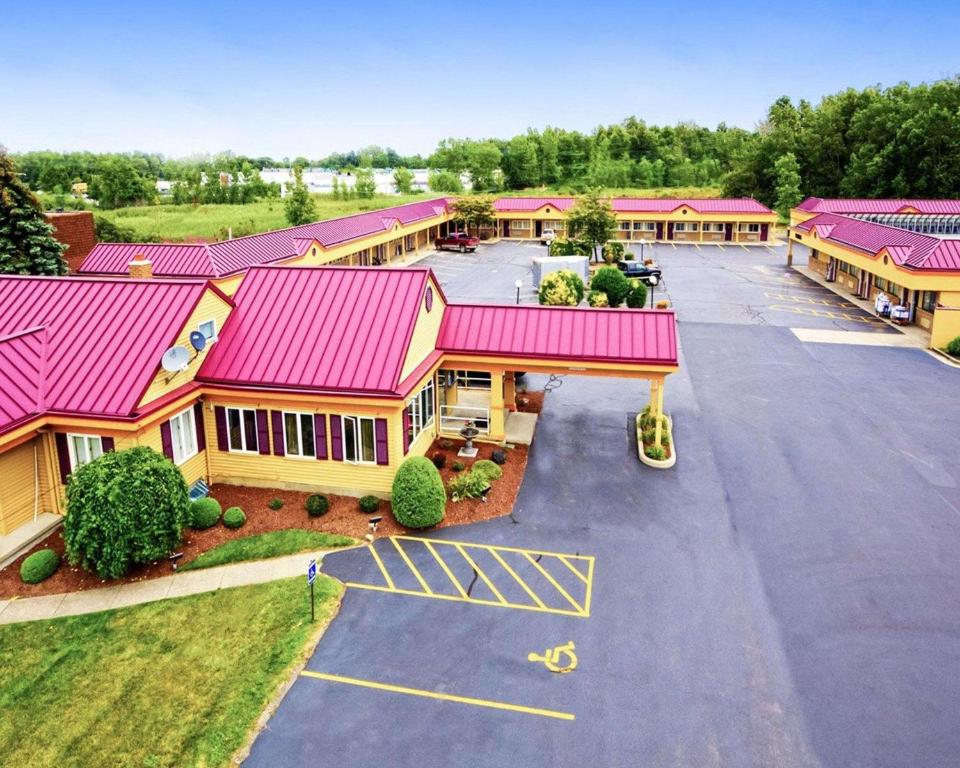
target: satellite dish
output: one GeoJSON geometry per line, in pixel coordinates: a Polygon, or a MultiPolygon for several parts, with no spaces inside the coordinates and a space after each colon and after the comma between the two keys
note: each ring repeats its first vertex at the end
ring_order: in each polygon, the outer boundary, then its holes
{"type": "Polygon", "coordinates": [[[179,346],[175,346],[168,349],[163,355],[161,362],[163,369],[168,372],[173,373],[179,372],[185,370],[188,366],[190,359],[189,352],[185,347],[179,346]]]}
{"type": "Polygon", "coordinates": [[[194,331],[190,333],[189,338],[190,343],[196,351],[200,352],[206,347],[206,336],[199,331],[194,331]]]}

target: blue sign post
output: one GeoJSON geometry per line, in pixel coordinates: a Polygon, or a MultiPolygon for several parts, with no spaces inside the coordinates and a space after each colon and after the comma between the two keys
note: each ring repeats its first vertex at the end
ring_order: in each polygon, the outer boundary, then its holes
{"type": "Polygon", "coordinates": [[[312,559],[309,563],[307,571],[307,580],[310,590],[311,616],[311,622],[315,621],[314,606],[314,584],[317,574],[317,563],[315,559],[312,559]]]}

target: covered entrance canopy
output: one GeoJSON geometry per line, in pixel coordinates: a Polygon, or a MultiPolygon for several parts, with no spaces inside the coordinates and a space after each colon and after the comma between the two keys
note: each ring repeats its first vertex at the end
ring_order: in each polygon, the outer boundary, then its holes
{"type": "MultiPolygon", "coordinates": [[[[662,413],[664,377],[678,369],[676,319],[672,310],[630,310],[527,306],[449,304],[446,309],[437,341],[437,349],[443,353],[444,370],[489,374],[487,433],[491,439],[503,439],[505,435],[505,410],[512,410],[515,399],[514,371],[638,378],[650,381],[650,410],[658,416],[662,413]]],[[[461,392],[482,377],[457,374],[441,380],[444,391],[440,402],[442,430],[452,431],[460,414],[476,416],[485,407],[475,391],[461,392]]]]}

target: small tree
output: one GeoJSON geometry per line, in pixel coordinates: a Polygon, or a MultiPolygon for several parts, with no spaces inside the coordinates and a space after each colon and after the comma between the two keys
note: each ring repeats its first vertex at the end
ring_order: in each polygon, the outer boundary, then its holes
{"type": "Polygon", "coordinates": [[[639,309],[645,307],[648,291],[646,284],[641,280],[634,278],[629,280],[630,288],[626,298],[626,303],[629,308],[639,309]]]}
{"type": "Polygon", "coordinates": [[[55,275],[66,274],[67,268],[63,256],[65,246],[53,237],[53,229],[43,217],[40,203],[17,173],[12,160],[0,146],[0,273],[11,274],[55,275]]]}
{"type": "Polygon", "coordinates": [[[572,270],[556,270],[545,275],[540,282],[538,297],[540,305],[555,306],[576,306],[582,301],[584,293],[584,287],[582,279],[572,270]]]}
{"type": "Polygon", "coordinates": [[[459,174],[449,171],[431,171],[428,175],[428,185],[431,191],[449,194],[462,194],[464,190],[459,174]]]}
{"type": "Polygon", "coordinates": [[[791,151],[780,157],[776,162],[774,167],[776,179],[776,198],[775,209],[782,220],[789,220],[791,209],[797,206],[803,199],[800,190],[801,178],[799,172],[799,166],[796,156],[791,151]]]}
{"type": "Polygon", "coordinates": [[[374,197],[376,193],[376,185],[373,171],[369,168],[361,168],[356,172],[354,190],[357,197],[363,199],[369,199],[374,197]]]}
{"type": "Polygon", "coordinates": [[[64,537],[69,561],[96,572],[101,578],[119,578],[135,565],[148,563],[165,556],[179,543],[188,514],[188,491],[180,470],[162,455],[145,446],[106,454],[74,471],[67,486],[67,511],[64,521],[64,537]]]}
{"type": "Polygon", "coordinates": [[[446,494],[440,474],[432,462],[424,456],[409,457],[400,465],[393,481],[391,503],[393,515],[400,524],[410,528],[426,528],[437,524],[442,521],[445,513],[446,494]]]}
{"type": "Polygon", "coordinates": [[[414,176],[413,172],[402,166],[395,169],[393,176],[395,190],[400,194],[413,194],[413,189],[414,176]]]}
{"type": "Polygon", "coordinates": [[[485,225],[492,225],[496,219],[493,198],[485,195],[471,195],[460,198],[453,203],[452,207],[457,219],[461,220],[468,231],[472,226],[476,229],[485,225]]]}
{"type": "Polygon", "coordinates": [[[594,259],[598,261],[598,247],[603,245],[614,236],[617,224],[609,203],[601,199],[597,190],[592,190],[579,198],[575,204],[568,210],[566,218],[568,235],[572,238],[577,238],[589,245],[592,251],[594,259]]]}
{"type": "Polygon", "coordinates": [[[334,199],[340,199],[340,186],[338,178],[335,175],[332,180],[331,189],[331,194],[334,199]]]}
{"type": "Polygon", "coordinates": [[[294,166],[294,184],[285,203],[285,214],[288,222],[293,226],[304,224],[316,220],[317,216],[316,208],[302,177],[302,170],[301,166],[294,166]]]}
{"type": "Polygon", "coordinates": [[[630,283],[621,270],[616,267],[604,266],[597,270],[592,279],[590,285],[591,291],[606,293],[610,307],[617,307],[624,301],[631,289],[630,283]]]}

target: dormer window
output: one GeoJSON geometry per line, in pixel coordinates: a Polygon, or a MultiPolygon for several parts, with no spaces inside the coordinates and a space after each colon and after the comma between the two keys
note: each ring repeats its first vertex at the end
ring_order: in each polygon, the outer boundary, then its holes
{"type": "Polygon", "coordinates": [[[217,328],[215,320],[211,319],[212,320],[205,321],[199,324],[198,328],[199,332],[203,334],[208,344],[212,343],[217,341],[217,328]]]}

